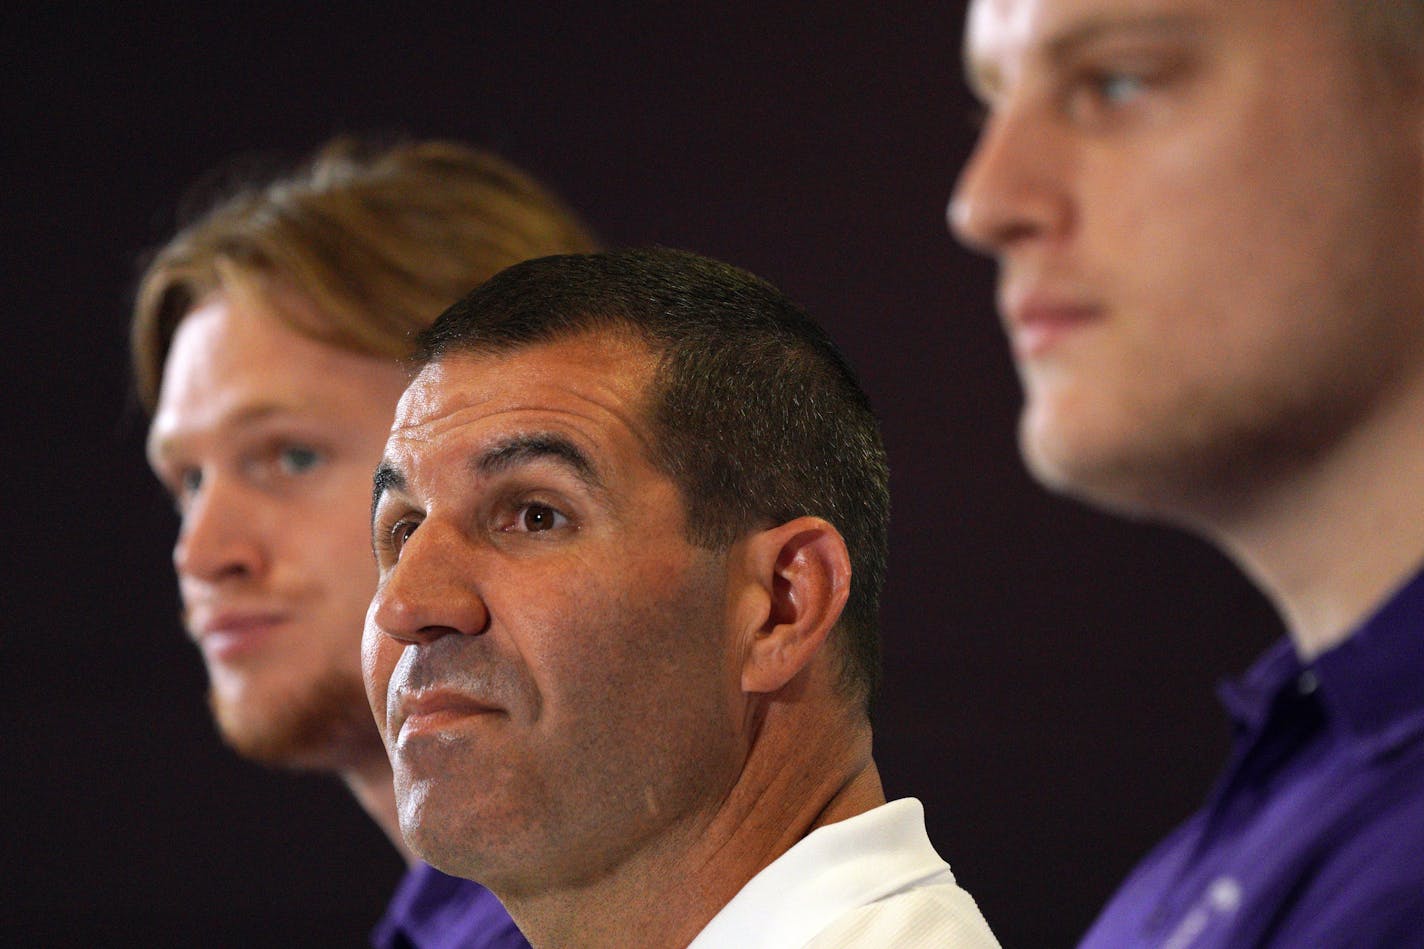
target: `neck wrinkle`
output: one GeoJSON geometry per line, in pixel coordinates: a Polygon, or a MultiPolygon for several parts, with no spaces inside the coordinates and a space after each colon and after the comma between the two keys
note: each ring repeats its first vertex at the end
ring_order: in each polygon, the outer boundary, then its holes
{"type": "Polygon", "coordinates": [[[623,947],[635,933],[637,945],[651,949],[685,947],[750,879],[816,828],[862,813],[884,803],[884,795],[871,753],[870,726],[862,717],[848,728],[844,712],[818,714],[805,703],[781,703],[772,698],[735,784],[709,814],[664,837],[655,852],[643,852],[625,867],[577,893],[557,892],[504,901],[522,930],[535,946],[623,947]],[[829,740],[807,742],[805,735],[838,736],[829,740]]]}

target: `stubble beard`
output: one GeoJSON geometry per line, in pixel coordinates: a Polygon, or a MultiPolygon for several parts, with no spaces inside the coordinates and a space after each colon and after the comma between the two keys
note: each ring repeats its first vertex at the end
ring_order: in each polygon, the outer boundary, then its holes
{"type": "Polygon", "coordinates": [[[242,757],[267,766],[297,770],[346,771],[381,746],[361,678],[334,668],[301,690],[268,700],[264,709],[223,696],[218,690],[209,688],[208,703],[223,741],[242,757]]]}

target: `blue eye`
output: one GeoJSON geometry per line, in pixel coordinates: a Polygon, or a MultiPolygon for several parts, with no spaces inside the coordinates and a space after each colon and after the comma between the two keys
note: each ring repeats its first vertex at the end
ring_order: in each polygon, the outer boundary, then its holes
{"type": "Polygon", "coordinates": [[[1103,99],[1114,104],[1122,104],[1135,98],[1145,92],[1146,84],[1141,76],[1123,73],[1107,73],[1096,79],[1099,92],[1103,99]]]}
{"type": "Polygon", "coordinates": [[[315,450],[304,446],[289,446],[281,449],[278,455],[278,462],[283,474],[294,475],[306,472],[321,462],[322,458],[321,454],[315,450]]]}
{"type": "Polygon", "coordinates": [[[168,483],[169,494],[175,510],[181,517],[202,486],[202,470],[196,467],[180,469],[173,480],[168,483]]]}
{"type": "Polygon", "coordinates": [[[182,498],[190,496],[198,491],[202,482],[202,473],[200,468],[190,468],[182,471],[177,480],[179,497],[182,498]]]}
{"type": "Polygon", "coordinates": [[[1165,67],[1134,63],[1099,67],[1086,67],[1074,74],[1071,83],[1067,86],[1064,103],[1067,113],[1076,121],[1090,128],[1106,130],[1146,113],[1150,104],[1156,100],[1171,75],[1165,67]]]}

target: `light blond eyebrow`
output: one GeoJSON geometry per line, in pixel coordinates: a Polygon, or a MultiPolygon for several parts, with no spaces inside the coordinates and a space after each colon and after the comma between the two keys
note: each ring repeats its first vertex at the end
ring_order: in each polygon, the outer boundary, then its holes
{"type": "MultiPolygon", "coordinates": [[[[296,414],[298,410],[290,405],[273,402],[261,402],[244,406],[219,420],[219,426],[223,428],[240,428],[256,424],[273,417],[288,414],[296,414]]],[[[174,442],[181,439],[181,430],[176,433],[166,433],[161,437],[154,438],[154,430],[150,427],[150,435],[146,442],[145,451],[151,462],[165,458],[172,454],[174,442]]],[[[162,418],[161,411],[155,418],[162,418]]]]}
{"type": "Polygon", "coordinates": [[[976,58],[971,54],[966,40],[964,52],[962,56],[964,81],[974,96],[982,102],[987,102],[992,92],[999,84],[999,71],[993,63],[982,58],[976,58]]]}
{"type": "Polygon", "coordinates": [[[976,99],[983,101],[987,101],[991,89],[996,86],[997,70],[992,70],[988,67],[965,58],[964,81],[976,99]]]}
{"type": "Polygon", "coordinates": [[[1050,39],[1045,45],[1045,53],[1051,61],[1060,62],[1071,58],[1084,47],[1108,38],[1126,35],[1146,34],[1151,36],[1176,35],[1201,32],[1201,19],[1198,15],[1179,13],[1138,16],[1100,15],[1080,22],[1050,39]]]}

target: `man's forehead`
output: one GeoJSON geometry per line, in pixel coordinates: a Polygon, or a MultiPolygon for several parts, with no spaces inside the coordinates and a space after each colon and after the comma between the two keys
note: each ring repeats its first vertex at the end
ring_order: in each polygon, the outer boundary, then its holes
{"type": "Polygon", "coordinates": [[[392,427],[393,435],[404,429],[426,425],[455,413],[500,412],[518,408],[608,411],[632,420],[625,410],[641,405],[656,362],[649,348],[640,342],[623,336],[589,334],[566,340],[533,344],[498,353],[451,351],[421,368],[400,399],[392,427]]]}
{"type": "Polygon", "coordinates": [[[1024,36],[1029,25],[1042,16],[1043,0],[972,0],[966,19],[966,38],[978,38],[989,32],[1024,36]]]}
{"type": "MultiPolygon", "coordinates": [[[[965,51],[968,56],[993,55],[1005,52],[1020,52],[1052,44],[1079,32],[1122,26],[1169,22],[1175,19],[1213,12],[1215,0],[972,0],[966,20],[965,51]]],[[[1233,0],[1242,3],[1254,3],[1258,0],[1233,0]]]]}
{"type": "Polygon", "coordinates": [[[440,410],[444,399],[443,394],[448,385],[448,368],[445,361],[437,360],[427,364],[416,374],[399,399],[392,424],[392,433],[417,425],[440,410]]]}
{"type": "MultiPolygon", "coordinates": [[[[973,0],[966,22],[963,52],[966,80],[975,93],[986,99],[1022,78],[1024,69],[1052,68],[1070,61],[1076,52],[1098,41],[1126,37],[1161,37],[1198,33],[1208,18],[1221,16],[1225,11],[1210,0],[973,0]]],[[[1242,3],[1255,3],[1259,0],[1233,0],[1242,3]]]]}
{"type": "Polygon", "coordinates": [[[295,331],[267,304],[251,302],[250,296],[223,291],[210,294],[183,317],[176,329],[165,361],[150,435],[161,439],[166,432],[185,431],[224,432],[284,417],[334,424],[378,414],[382,425],[405,380],[404,369],[393,360],[346,349],[295,331]]]}
{"type": "Polygon", "coordinates": [[[430,460],[436,442],[459,452],[477,451],[519,432],[554,431],[580,445],[591,457],[619,451],[631,441],[645,457],[652,457],[645,393],[653,358],[642,344],[630,350],[618,342],[591,340],[565,345],[560,343],[532,345],[501,354],[450,353],[424,366],[402,396],[391,429],[386,456],[404,465],[430,460]]]}

